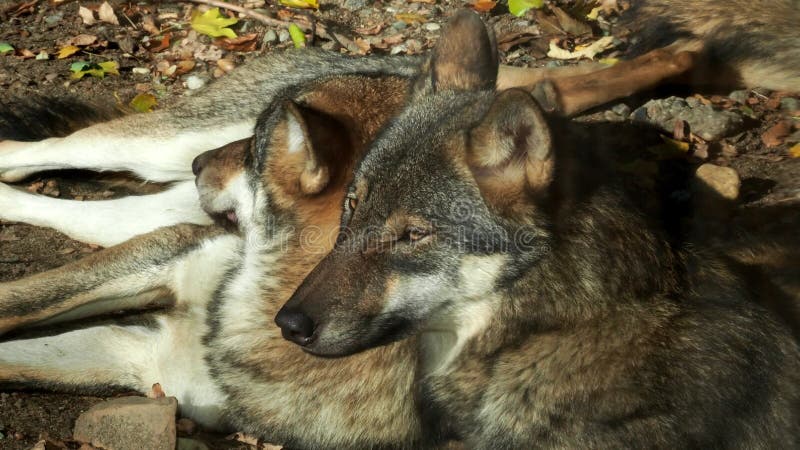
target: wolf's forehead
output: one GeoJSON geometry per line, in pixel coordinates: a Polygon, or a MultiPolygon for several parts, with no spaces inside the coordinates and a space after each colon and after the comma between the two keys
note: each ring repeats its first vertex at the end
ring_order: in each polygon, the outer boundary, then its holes
{"type": "Polygon", "coordinates": [[[414,166],[418,169],[425,169],[419,166],[438,159],[443,141],[455,131],[468,128],[485,114],[490,93],[486,92],[468,93],[444,92],[415,100],[382,132],[369,149],[357,172],[357,177],[380,173],[389,170],[395,171],[401,167],[414,166]]]}

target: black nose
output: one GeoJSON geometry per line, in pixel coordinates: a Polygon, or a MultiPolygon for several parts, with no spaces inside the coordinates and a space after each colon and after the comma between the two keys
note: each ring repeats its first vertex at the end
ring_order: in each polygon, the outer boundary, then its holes
{"type": "Polygon", "coordinates": [[[199,155],[193,160],[192,165],[192,171],[195,176],[197,176],[207,164],[215,150],[211,150],[203,153],[199,155]]]}
{"type": "Polygon", "coordinates": [[[309,345],[313,340],[313,334],[315,329],[315,325],[312,319],[300,311],[282,308],[278,313],[275,319],[276,324],[281,328],[283,337],[288,340],[301,345],[309,345]]]}

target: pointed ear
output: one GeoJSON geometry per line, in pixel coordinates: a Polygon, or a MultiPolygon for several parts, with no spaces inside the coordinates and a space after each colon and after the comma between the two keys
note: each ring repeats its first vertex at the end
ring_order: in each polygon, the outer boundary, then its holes
{"type": "Polygon", "coordinates": [[[283,119],[278,123],[273,133],[266,175],[275,188],[279,188],[282,194],[293,198],[320,194],[333,184],[339,183],[344,172],[353,166],[351,145],[342,125],[334,117],[289,101],[285,106],[283,119]]]}
{"type": "Polygon", "coordinates": [[[520,90],[508,90],[498,95],[482,123],[472,130],[467,155],[467,162],[486,201],[500,210],[514,210],[529,203],[529,195],[542,193],[549,186],[553,176],[554,160],[552,140],[549,128],[543,114],[535,102],[527,92],[520,90]]]}
{"type": "Polygon", "coordinates": [[[430,84],[434,92],[444,90],[483,90],[494,89],[498,70],[498,59],[494,34],[483,22],[476,12],[469,10],[461,10],[450,19],[431,55],[428,72],[430,84]]]}

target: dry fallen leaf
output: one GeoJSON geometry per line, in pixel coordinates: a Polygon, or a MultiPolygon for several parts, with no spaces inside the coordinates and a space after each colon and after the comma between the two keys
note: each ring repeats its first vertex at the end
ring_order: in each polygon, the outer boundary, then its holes
{"type": "Polygon", "coordinates": [[[318,0],[280,0],[281,4],[288,7],[302,9],[319,9],[319,4],[318,0]]]}
{"type": "Polygon", "coordinates": [[[487,0],[477,0],[470,5],[475,11],[482,12],[487,12],[493,9],[497,5],[497,1],[487,0]]]}
{"type": "Polygon", "coordinates": [[[258,33],[251,33],[249,34],[240,36],[236,38],[219,38],[214,40],[214,44],[219,47],[229,51],[246,52],[256,51],[258,33]]]}
{"type": "Polygon", "coordinates": [[[148,93],[141,93],[136,96],[129,102],[129,106],[139,113],[151,112],[157,105],[157,100],[152,94],[148,93]]]}
{"type": "Polygon", "coordinates": [[[94,35],[84,34],[80,34],[64,41],[64,46],[75,46],[82,47],[91,45],[97,42],[98,37],[94,35]]]}
{"type": "Polygon", "coordinates": [[[99,6],[98,13],[99,20],[108,23],[119,25],[119,22],[110,4],[106,1],[99,6]]]}
{"type": "Polygon", "coordinates": [[[557,40],[551,41],[547,56],[557,59],[577,59],[584,58],[593,59],[598,54],[613,47],[614,36],[605,36],[587,46],[582,46],[576,47],[574,52],[558,47],[557,40]]]}
{"type": "Polygon", "coordinates": [[[398,20],[404,22],[408,24],[419,23],[424,23],[428,20],[424,16],[414,13],[399,13],[394,16],[398,20]]]}
{"type": "Polygon", "coordinates": [[[171,44],[171,33],[165,33],[160,40],[156,39],[151,39],[146,42],[142,45],[145,49],[153,53],[157,53],[169,48],[171,44]]]}
{"type": "Polygon", "coordinates": [[[88,25],[92,25],[97,22],[92,11],[84,6],[79,6],[78,14],[82,19],[84,24],[88,25]]]}
{"type": "Polygon", "coordinates": [[[790,121],[782,121],[773,126],[764,133],[761,137],[763,143],[768,147],[773,147],[781,145],[784,141],[791,133],[792,129],[792,125],[790,121]]]}
{"type": "Polygon", "coordinates": [[[795,158],[800,158],[800,143],[797,143],[789,149],[788,154],[789,152],[790,157],[795,158]]]}
{"type": "Polygon", "coordinates": [[[59,59],[63,59],[72,55],[80,51],[80,48],[76,46],[72,45],[67,45],[69,46],[62,47],[59,51],[57,57],[59,59]]]}
{"type": "Polygon", "coordinates": [[[372,26],[356,28],[354,31],[359,34],[364,35],[377,35],[382,30],[383,26],[381,23],[372,26]]]}
{"type": "Polygon", "coordinates": [[[592,35],[592,31],[591,27],[585,23],[577,19],[576,19],[560,8],[556,6],[551,6],[551,10],[556,17],[562,30],[574,36],[592,35]]]}

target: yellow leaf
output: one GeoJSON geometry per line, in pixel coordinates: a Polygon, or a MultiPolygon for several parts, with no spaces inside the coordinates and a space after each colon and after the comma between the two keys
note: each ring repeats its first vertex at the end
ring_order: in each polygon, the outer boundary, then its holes
{"type": "Polygon", "coordinates": [[[789,155],[793,158],[800,158],[800,143],[797,143],[789,149],[789,155]]]}
{"type": "Polygon", "coordinates": [[[152,94],[148,93],[140,93],[131,100],[129,104],[132,108],[138,112],[142,113],[147,112],[151,112],[157,104],[157,100],[152,94]]]}
{"type": "Polygon", "coordinates": [[[291,38],[294,44],[295,48],[301,48],[306,46],[306,40],[304,32],[295,24],[291,23],[288,29],[291,38]]]}
{"type": "Polygon", "coordinates": [[[76,46],[72,45],[69,45],[64,47],[59,50],[57,58],[59,59],[63,59],[74,54],[80,50],[80,48],[76,46]]]}
{"type": "Polygon", "coordinates": [[[280,0],[280,3],[285,6],[294,8],[305,9],[319,9],[319,4],[318,0],[280,0]]]}
{"type": "Polygon", "coordinates": [[[587,19],[592,20],[597,20],[599,12],[603,9],[599,6],[594,8],[586,15],[587,19]]]}
{"type": "Polygon", "coordinates": [[[395,15],[396,19],[408,24],[419,23],[424,23],[428,20],[424,16],[414,13],[399,13],[395,15]]]}
{"type": "Polygon", "coordinates": [[[104,78],[105,75],[119,75],[118,70],[118,65],[116,62],[112,61],[103,62],[98,64],[84,62],[82,61],[71,64],[70,70],[74,73],[70,76],[74,79],[81,79],[85,74],[99,78],[104,78]]]}
{"type": "Polygon", "coordinates": [[[599,63],[606,66],[612,66],[618,63],[620,59],[616,58],[602,58],[598,60],[599,63]]]}
{"type": "Polygon", "coordinates": [[[191,27],[199,33],[214,37],[219,37],[224,36],[230,38],[237,38],[236,32],[226,27],[235,24],[239,21],[233,18],[229,18],[221,14],[218,8],[213,8],[201,14],[198,12],[193,13],[191,21],[191,27]]]}

